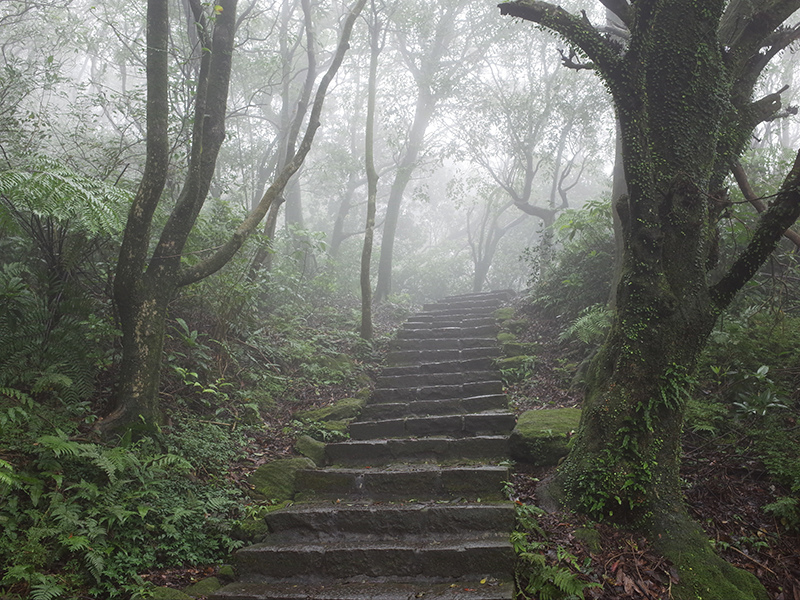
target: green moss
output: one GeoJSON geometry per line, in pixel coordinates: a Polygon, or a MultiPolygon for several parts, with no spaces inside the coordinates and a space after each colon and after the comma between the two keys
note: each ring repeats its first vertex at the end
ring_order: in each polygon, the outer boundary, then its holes
{"type": "Polygon", "coordinates": [[[294,415],[296,419],[306,422],[315,422],[338,421],[356,418],[361,412],[366,402],[366,398],[361,397],[357,398],[345,398],[330,406],[312,410],[300,411],[294,415]]]}
{"type": "Polygon", "coordinates": [[[295,447],[298,452],[304,456],[310,459],[319,467],[324,466],[325,460],[325,444],[307,435],[302,435],[296,440],[295,447]]]}
{"type": "Polygon", "coordinates": [[[284,501],[293,499],[296,491],[295,486],[296,472],[301,469],[311,469],[315,468],[314,462],[308,458],[293,458],[278,460],[261,466],[247,479],[252,488],[254,495],[270,500],[284,501]]]}
{"type": "MultiPolygon", "coordinates": [[[[156,587],[154,588],[149,588],[146,597],[150,600],[193,600],[193,597],[186,594],[182,591],[166,587],[156,587]]],[[[141,600],[146,596],[136,595],[132,596],[134,600],[141,600]]]]}
{"type": "Polygon", "coordinates": [[[516,426],[509,437],[509,447],[511,457],[517,460],[539,466],[555,465],[564,456],[568,453],[569,434],[577,430],[580,420],[581,409],[570,408],[527,411],[520,416],[516,426]]]}
{"type": "Polygon", "coordinates": [[[515,311],[514,307],[504,307],[498,309],[494,311],[493,316],[496,320],[503,321],[508,320],[513,318],[515,311]]]}
{"type": "Polygon", "coordinates": [[[725,561],[716,554],[700,528],[683,513],[677,512],[671,515],[661,515],[656,530],[656,549],[672,562],[678,570],[680,581],[672,586],[672,595],[677,600],[769,600],[769,594],[752,573],[734,567],[725,561]]]}
{"type": "Polygon", "coordinates": [[[521,319],[515,319],[513,320],[509,320],[503,323],[503,328],[508,330],[513,333],[518,334],[528,329],[530,324],[527,320],[521,319]]]}
{"type": "Polygon", "coordinates": [[[219,569],[218,574],[218,578],[223,581],[228,582],[234,581],[236,579],[236,575],[234,569],[232,565],[222,565],[219,569]]]}
{"type": "Polygon", "coordinates": [[[507,332],[502,332],[497,335],[497,339],[500,344],[505,344],[517,341],[517,338],[513,333],[507,332]]]}
{"type": "Polygon", "coordinates": [[[208,577],[184,589],[184,593],[194,598],[197,598],[210,595],[220,589],[223,586],[217,577],[208,577]]]}
{"type": "Polygon", "coordinates": [[[536,354],[536,352],[539,348],[539,345],[535,343],[509,342],[504,344],[502,348],[505,356],[510,357],[525,355],[531,356],[536,354]]]}

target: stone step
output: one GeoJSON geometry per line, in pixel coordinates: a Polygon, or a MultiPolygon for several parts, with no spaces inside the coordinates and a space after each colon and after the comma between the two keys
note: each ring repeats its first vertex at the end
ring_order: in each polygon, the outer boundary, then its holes
{"type": "Polygon", "coordinates": [[[504,290],[496,290],[485,292],[475,292],[464,294],[454,295],[446,297],[440,300],[445,302],[466,300],[473,299],[499,299],[507,302],[513,299],[517,295],[515,291],[510,289],[506,289],[504,290]]]}
{"type": "Polygon", "coordinates": [[[494,359],[489,357],[466,360],[454,360],[434,362],[419,363],[402,366],[386,367],[381,371],[381,376],[392,376],[443,373],[456,373],[470,371],[496,371],[494,359]]]}
{"type": "Polygon", "coordinates": [[[499,298],[477,298],[473,299],[464,298],[460,299],[455,299],[422,305],[422,313],[438,311],[466,310],[490,312],[502,306],[505,302],[499,298]]]}
{"type": "Polygon", "coordinates": [[[488,325],[493,326],[497,326],[497,321],[494,317],[488,316],[473,316],[447,319],[440,316],[419,314],[411,317],[402,325],[399,330],[440,327],[467,327],[484,326],[488,325]]]}
{"type": "Polygon", "coordinates": [[[374,404],[388,402],[392,403],[403,402],[411,402],[421,400],[430,400],[498,394],[503,393],[503,386],[502,381],[498,380],[486,380],[461,384],[390,388],[378,388],[373,391],[370,402],[374,404]]]}
{"type": "Polygon", "coordinates": [[[327,444],[325,448],[325,464],[359,466],[380,466],[399,463],[414,463],[427,462],[446,463],[460,461],[484,461],[495,462],[505,459],[508,455],[508,435],[483,435],[463,438],[447,437],[401,438],[392,438],[376,440],[351,440],[344,442],[327,444]]]}
{"type": "Polygon", "coordinates": [[[499,379],[499,371],[494,370],[476,371],[470,370],[445,373],[426,373],[391,375],[381,375],[375,379],[376,388],[415,388],[448,385],[458,385],[499,379]]]}
{"type": "Polygon", "coordinates": [[[491,345],[480,347],[473,347],[462,349],[454,349],[442,350],[434,349],[430,350],[408,349],[399,349],[391,351],[387,354],[387,364],[391,366],[398,366],[411,365],[419,363],[453,361],[492,358],[500,357],[501,350],[494,341],[491,345]]]}
{"type": "Polygon", "coordinates": [[[427,600],[511,600],[514,596],[514,585],[510,579],[492,580],[482,583],[473,575],[472,579],[465,579],[452,582],[443,582],[438,579],[431,581],[425,581],[418,577],[414,577],[412,582],[393,581],[359,581],[312,583],[293,580],[272,582],[267,585],[257,582],[239,582],[229,585],[210,596],[210,600],[410,600],[421,598],[427,600]]]}
{"type": "Polygon", "coordinates": [[[372,440],[382,438],[391,438],[439,436],[462,437],[496,435],[509,435],[516,423],[516,416],[510,412],[441,415],[365,421],[361,420],[349,424],[349,432],[351,440],[372,440]]]}
{"type": "Polygon", "coordinates": [[[488,337],[466,338],[453,337],[449,338],[407,339],[396,339],[391,341],[389,345],[390,350],[446,350],[497,347],[497,342],[496,337],[488,337]]]}
{"type": "Polygon", "coordinates": [[[394,419],[408,416],[421,416],[478,413],[489,411],[505,410],[508,406],[508,397],[504,394],[491,394],[457,398],[451,398],[439,400],[435,400],[371,404],[367,404],[361,413],[360,420],[366,420],[394,419]]]}
{"type": "Polygon", "coordinates": [[[337,500],[409,501],[414,500],[452,500],[462,498],[466,500],[503,501],[502,492],[504,484],[509,478],[508,467],[484,465],[452,467],[443,467],[436,465],[423,465],[413,466],[405,465],[392,468],[335,468],[299,470],[296,475],[296,485],[300,492],[298,499],[307,501],[328,499],[337,500]]]}
{"type": "Polygon", "coordinates": [[[499,326],[495,324],[471,326],[451,326],[417,327],[413,328],[409,327],[402,328],[397,331],[396,339],[422,339],[426,340],[430,339],[453,338],[494,338],[499,332],[499,326]]]}
{"type": "Polygon", "coordinates": [[[241,549],[234,556],[235,567],[243,580],[254,579],[309,577],[316,579],[345,579],[353,577],[383,577],[402,578],[425,577],[473,577],[477,575],[508,577],[514,556],[507,532],[476,537],[451,535],[416,537],[382,541],[355,540],[329,540],[324,544],[312,542],[296,543],[278,536],[270,536],[266,542],[241,549]]]}
{"type": "Polygon", "coordinates": [[[423,536],[447,534],[452,535],[475,535],[483,532],[500,531],[510,532],[514,528],[515,512],[513,504],[509,502],[497,503],[464,504],[415,502],[402,504],[372,503],[319,503],[294,505],[270,513],[264,518],[271,533],[302,541],[333,539],[345,539],[359,535],[362,539],[379,540],[394,539],[400,536],[416,535],[423,536]]]}

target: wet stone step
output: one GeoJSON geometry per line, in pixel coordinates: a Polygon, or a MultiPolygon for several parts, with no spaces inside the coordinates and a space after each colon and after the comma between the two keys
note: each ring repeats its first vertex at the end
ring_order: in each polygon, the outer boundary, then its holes
{"type": "Polygon", "coordinates": [[[439,327],[464,327],[489,326],[497,326],[497,321],[494,317],[488,316],[479,316],[447,319],[443,319],[430,315],[419,315],[410,317],[401,327],[400,330],[439,327]]]}
{"type": "Polygon", "coordinates": [[[352,422],[349,427],[350,438],[354,440],[365,440],[383,438],[390,438],[436,436],[466,437],[471,436],[494,435],[509,435],[516,423],[516,419],[513,413],[505,412],[501,413],[464,414],[418,417],[410,417],[398,419],[352,422]]]}
{"type": "Polygon", "coordinates": [[[419,468],[410,467],[389,469],[374,468],[370,469],[344,468],[310,469],[297,471],[296,483],[301,492],[301,500],[309,501],[317,499],[346,500],[365,499],[379,501],[387,501],[457,499],[491,501],[503,501],[502,492],[504,482],[508,480],[508,471],[506,467],[483,465],[464,467],[435,467],[424,465],[419,468]]]}
{"type": "Polygon", "coordinates": [[[430,600],[511,600],[514,595],[514,587],[511,579],[480,581],[473,578],[452,582],[426,581],[416,576],[412,582],[394,581],[360,581],[312,583],[294,580],[273,582],[266,586],[262,583],[238,582],[227,586],[210,597],[211,600],[412,600],[418,598],[430,600]]]}
{"type": "Polygon", "coordinates": [[[460,326],[444,327],[440,326],[434,327],[402,328],[396,332],[396,339],[426,339],[453,338],[472,338],[481,337],[488,338],[495,337],[499,331],[499,327],[495,324],[489,325],[472,326],[468,327],[460,326]]]}
{"type": "Polygon", "coordinates": [[[429,362],[438,362],[458,360],[469,360],[481,358],[495,358],[501,356],[501,349],[495,345],[489,346],[460,349],[438,350],[422,350],[416,349],[398,350],[390,351],[387,355],[387,364],[394,366],[408,365],[429,362]]]}
{"type": "Polygon", "coordinates": [[[325,448],[325,463],[331,465],[376,466],[403,463],[445,463],[461,461],[473,461],[496,462],[505,459],[508,455],[508,435],[480,435],[469,437],[458,438],[449,436],[413,438],[394,438],[363,440],[351,440],[344,442],[327,444],[325,448]]]}
{"type": "Polygon", "coordinates": [[[283,534],[286,538],[305,540],[333,538],[342,539],[355,535],[375,539],[395,539],[401,536],[426,536],[444,534],[457,535],[463,533],[470,535],[490,531],[512,531],[515,521],[515,511],[511,502],[497,503],[463,504],[414,502],[385,504],[365,503],[358,504],[332,503],[304,505],[295,505],[269,513],[265,519],[271,533],[283,534]]]}
{"type": "Polygon", "coordinates": [[[484,299],[467,299],[447,301],[441,301],[436,303],[424,304],[422,308],[422,312],[446,311],[461,310],[483,310],[489,312],[497,308],[501,307],[504,303],[500,298],[486,298],[484,299]]]}
{"type": "Polygon", "coordinates": [[[447,536],[414,540],[395,540],[380,542],[353,540],[330,542],[325,544],[309,543],[287,543],[278,536],[272,536],[269,541],[242,549],[234,555],[234,564],[242,579],[257,578],[261,579],[295,577],[344,579],[356,576],[365,577],[394,577],[403,578],[443,576],[458,577],[481,575],[506,576],[514,559],[513,550],[506,535],[496,534],[491,537],[447,536]]]}
{"type": "Polygon", "coordinates": [[[452,338],[405,339],[396,339],[391,341],[389,345],[391,350],[447,350],[477,348],[488,348],[497,346],[497,340],[493,337],[465,338],[454,337],[452,338]]]}
{"type": "Polygon", "coordinates": [[[482,371],[475,371],[470,370],[447,373],[431,373],[396,375],[383,375],[376,378],[376,388],[428,387],[448,385],[459,385],[484,381],[499,380],[499,374],[498,370],[482,371]]]}
{"type": "Polygon", "coordinates": [[[418,400],[431,400],[473,396],[499,394],[503,392],[503,383],[499,380],[490,380],[449,385],[422,386],[414,388],[378,388],[373,391],[371,403],[394,402],[410,402],[418,400]]]}
{"type": "Polygon", "coordinates": [[[455,414],[478,413],[489,411],[505,410],[508,406],[508,400],[506,394],[491,394],[457,398],[451,398],[440,400],[419,401],[392,403],[366,404],[359,419],[366,420],[393,419],[408,416],[445,415],[455,414]]]}
{"type": "Polygon", "coordinates": [[[419,363],[404,366],[390,367],[386,367],[381,371],[381,376],[389,376],[410,375],[434,373],[456,373],[468,371],[496,371],[495,366],[494,358],[485,357],[468,360],[459,360],[419,363]]]}

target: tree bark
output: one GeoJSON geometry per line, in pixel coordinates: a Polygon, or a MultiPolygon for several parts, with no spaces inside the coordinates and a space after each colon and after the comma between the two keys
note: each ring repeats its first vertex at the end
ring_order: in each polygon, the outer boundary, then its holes
{"type": "MultiPolygon", "coordinates": [[[[659,548],[680,569],[681,583],[672,589],[676,597],[726,600],[765,598],[767,593],[754,577],[719,560],[685,510],[679,480],[680,436],[692,371],[716,319],[774,248],[781,235],[800,214],[800,168],[796,162],[771,208],[764,212],[750,244],[718,283],[708,281],[714,257],[714,208],[720,169],[740,147],[733,143],[752,122],[731,119],[730,103],[741,90],[745,50],[758,55],[761,44],[747,36],[772,33],[762,22],[780,24],[774,13],[752,21],[742,14],[744,31],[727,50],[716,38],[726,5],[723,0],[656,0],[632,3],[627,14],[619,2],[603,2],[621,11],[630,24],[630,39],[624,51],[600,34],[587,20],[546,2],[523,0],[499,5],[502,13],[534,21],[563,35],[584,52],[609,88],[617,110],[628,193],[617,205],[622,229],[623,255],[611,333],[591,364],[581,422],[572,450],[547,490],[586,514],[646,532],[659,548]]],[[[760,8],[785,14],[787,2],[762,0],[760,8]]]]}

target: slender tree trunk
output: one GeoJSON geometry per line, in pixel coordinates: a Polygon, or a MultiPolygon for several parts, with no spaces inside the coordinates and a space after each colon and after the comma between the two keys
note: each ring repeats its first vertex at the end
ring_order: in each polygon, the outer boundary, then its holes
{"type": "Polygon", "coordinates": [[[378,58],[381,51],[380,39],[381,35],[381,26],[374,0],[371,1],[370,60],[368,84],[368,96],[365,138],[365,163],[368,189],[367,198],[367,211],[365,233],[361,259],[360,281],[362,306],[360,336],[366,340],[371,340],[373,336],[372,307],[370,272],[375,223],[378,176],[374,163],[374,128],[377,87],[377,74],[378,58]]]}

